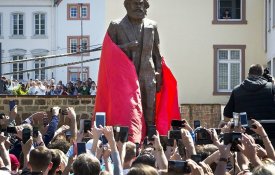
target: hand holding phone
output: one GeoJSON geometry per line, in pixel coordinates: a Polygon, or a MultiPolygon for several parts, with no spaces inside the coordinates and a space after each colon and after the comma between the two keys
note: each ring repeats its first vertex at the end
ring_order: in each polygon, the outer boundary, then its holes
{"type": "Polygon", "coordinates": [[[24,145],[30,138],[31,134],[31,130],[28,128],[24,128],[22,132],[22,141],[24,145]]]}
{"type": "Polygon", "coordinates": [[[156,132],[156,126],[154,125],[148,125],[148,140],[150,141],[154,141],[154,140],[153,136],[156,135],[157,135],[156,132]]]}
{"type": "Polygon", "coordinates": [[[104,112],[96,112],[95,119],[95,124],[97,128],[99,128],[101,124],[102,127],[105,127],[106,123],[106,113],[104,112]]]}
{"type": "Polygon", "coordinates": [[[16,105],[15,100],[10,100],[9,103],[9,108],[11,112],[15,106],[16,105]]]}
{"type": "Polygon", "coordinates": [[[84,120],[84,133],[88,133],[86,132],[91,131],[91,120],[84,120]]]}

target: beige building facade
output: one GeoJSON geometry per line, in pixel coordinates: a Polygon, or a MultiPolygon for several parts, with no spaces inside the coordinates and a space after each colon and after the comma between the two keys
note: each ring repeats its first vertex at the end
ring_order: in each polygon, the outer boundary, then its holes
{"type": "MultiPolygon", "coordinates": [[[[246,76],[250,65],[256,63],[265,64],[265,27],[264,23],[265,13],[265,5],[264,1],[254,0],[194,0],[190,1],[186,0],[149,0],[150,4],[148,11],[148,18],[157,21],[159,30],[161,52],[176,78],[178,82],[179,100],[180,104],[226,104],[229,98],[230,93],[233,87],[241,82],[246,76]],[[227,10],[230,16],[225,15],[227,10]]],[[[110,21],[122,17],[126,14],[123,4],[123,0],[106,0],[106,31],[110,21]]]]}

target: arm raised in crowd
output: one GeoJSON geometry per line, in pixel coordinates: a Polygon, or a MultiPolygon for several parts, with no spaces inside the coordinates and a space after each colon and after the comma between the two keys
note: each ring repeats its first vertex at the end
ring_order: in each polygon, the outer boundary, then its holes
{"type": "Polygon", "coordinates": [[[47,130],[44,136],[44,140],[43,138],[45,145],[48,145],[54,136],[55,134],[55,132],[57,129],[59,121],[59,116],[58,118],[60,108],[58,107],[53,107],[52,110],[52,118],[50,122],[47,130]]]}
{"type": "Polygon", "coordinates": [[[0,154],[6,168],[10,170],[11,170],[11,162],[9,157],[9,153],[5,146],[5,142],[7,138],[2,134],[4,133],[1,133],[0,138],[0,153],[2,154],[0,154]]]}
{"type": "Polygon", "coordinates": [[[156,135],[153,136],[154,140],[153,144],[155,152],[155,156],[158,168],[161,170],[168,169],[168,161],[165,154],[162,146],[160,142],[160,139],[158,131],[156,131],[156,135]]]}
{"type": "Polygon", "coordinates": [[[68,117],[70,120],[70,130],[72,135],[71,136],[71,142],[77,141],[76,140],[77,133],[77,129],[76,114],[74,108],[70,107],[67,108],[68,112],[68,117]]]}
{"type": "Polygon", "coordinates": [[[194,142],[192,137],[189,131],[185,129],[181,129],[182,141],[184,145],[186,148],[186,158],[189,159],[191,158],[191,155],[196,155],[196,152],[194,142]]]}
{"type": "Polygon", "coordinates": [[[257,121],[253,119],[252,120],[252,125],[256,126],[256,129],[252,128],[250,129],[252,130],[259,135],[260,135],[263,141],[265,148],[265,149],[268,154],[267,156],[273,160],[274,162],[275,160],[275,155],[274,148],[265,130],[261,124],[257,121]]]}
{"type": "Polygon", "coordinates": [[[120,159],[118,150],[116,145],[113,131],[113,127],[109,126],[107,126],[102,129],[103,133],[108,141],[109,144],[111,149],[111,154],[114,165],[114,169],[113,174],[116,175],[123,175],[123,169],[121,164],[121,160],[120,159]]]}

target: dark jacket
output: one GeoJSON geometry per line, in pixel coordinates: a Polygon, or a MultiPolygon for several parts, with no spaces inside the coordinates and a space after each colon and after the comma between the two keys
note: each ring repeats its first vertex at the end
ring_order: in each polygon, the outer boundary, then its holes
{"type": "Polygon", "coordinates": [[[231,118],[233,117],[233,112],[247,112],[248,118],[250,119],[252,118],[257,120],[270,119],[275,119],[275,115],[274,94],[274,86],[269,82],[265,79],[261,77],[249,77],[241,83],[241,84],[234,88],[230,97],[229,101],[224,110],[224,116],[231,118]]]}

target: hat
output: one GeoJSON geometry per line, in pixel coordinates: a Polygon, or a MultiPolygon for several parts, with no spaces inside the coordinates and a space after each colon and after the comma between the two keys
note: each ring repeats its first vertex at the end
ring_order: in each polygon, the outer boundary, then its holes
{"type": "Polygon", "coordinates": [[[11,163],[11,170],[15,170],[20,167],[20,163],[15,155],[11,154],[9,154],[11,163]]]}

